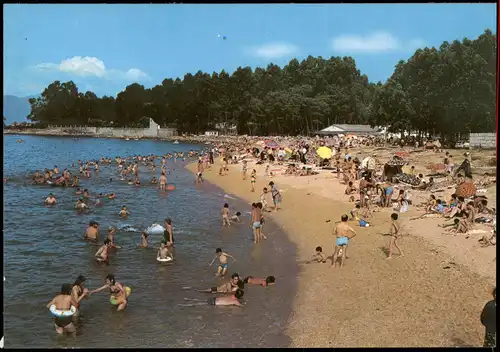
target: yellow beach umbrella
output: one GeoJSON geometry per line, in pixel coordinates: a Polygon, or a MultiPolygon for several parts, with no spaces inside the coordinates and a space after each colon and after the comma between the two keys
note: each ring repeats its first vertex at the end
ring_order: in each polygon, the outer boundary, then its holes
{"type": "Polygon", "coordinates": [[[333,152],[330,148],[323,146],[316,150],[317,155],[321,158],[324,159],[329,159],[333,156],[333,152]]]}

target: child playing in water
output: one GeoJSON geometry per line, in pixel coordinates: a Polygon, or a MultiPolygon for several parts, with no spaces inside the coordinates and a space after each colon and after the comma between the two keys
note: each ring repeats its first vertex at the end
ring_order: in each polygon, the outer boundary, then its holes
{"type": "Polygon", "coordinates": [[[327,255],[322,252],[322,248],[321,246],[317,246],[315,250],[315,254],[313,254],[311,260],[307,261],[306,264],[315,263],[326,263],[327,259],[327,255]]]}
{"type": "Polygon", "coordinates": [[[169,250],[166,244],[166,241],[162,240],[160,246],[159,250],[158,248],[157,258],[161,259],[165,259],[170,258],[173,260],[173,256],[171,252],[169,250]]]}
{"type": "Polygon", "coordinates": [[[130,216],[130,211],[129,213],[126,206],[122,206],[121,211],[120,209],[119,216],[121,216],[122,218],[126,218],[129,214],[130,216]]]}
{"type": "Polygon", "coordinates": [[[241,212],[236,212],[235,215],[231,216],[230,220],[233,221],[238,222],[242,221],[240,220],[241,212]]]}
{"type": "Polygon", "coordinates": [[[148,248],[149,244],[148,243],[148,233],[144,231],[144,232],[141,233],[141,243],[136,246],[143,248],[148,248]]]}
{"type": "Polygon", "coordinates": [[[231,226],[230,221],[229,203],[225,203],[221,211],[223,228],[225,226],[231,226]]]}
{"type": "Polygon", "coordinates": [[[256,173],[256,171],[257,170],[253,169],[251,175],[251,192],[255,192],[256,173]]]}
{"type": "Polygon", "coordinates": [[[210,268],[217,259],[219,260],[219,264],[217,268],[217,273],[216,271],[215,276],[219,276],[223,277],[227,271],[228,267],[227,257],[228,259],[228,257],[232,258],[236,263],[236,259],[231,255],[224,252],[223,252],[221,248],[217,248],[216,251],[216,255],[215,257],[209,265],[210,268]]]}
{"type": "Polygon", "coordinates": [[[108,239],[107,238],[104,242],[104,243],[95,254],[96,260],[99,264],[103,263],[105,264],[109,264],[108,251],[111,246],[111,241],[108,239]]]}
{"type": "Polygon", "coordinates": [[[391,240],[389,246],[388,257],[385,259],[391,259],[392,257],[392,251],[394,245],[398,250],[400,254],[400,256],[404,256],[404,255],[399,246],[397,241],[401,235],[401,226],[398,220],[398,214],[396,213],[392,213],[391,216],[391,225],[390,230],[391,240]]]}

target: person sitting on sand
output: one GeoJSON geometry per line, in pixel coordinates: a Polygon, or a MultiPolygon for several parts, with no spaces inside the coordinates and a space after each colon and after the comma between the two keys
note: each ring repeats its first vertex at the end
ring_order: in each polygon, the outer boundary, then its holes
{"type": "Polygon", "coordinates": [[[47,205],[55,205],[57,202],[56,197],[51,193],[49,193],[48,197],[44,200],[44,204],[47,205]]]}
{"type": "MultiPolygon", "coordinates": [[[[46,305],[49,310],[52,305],[55,305],[56,309],[63,311],[69,311],[73,305],[73,307],[77,307],[78,303],[73,299],[72,294],[72,284],[63,284],[61,288],[61,292],[58,294],[46,305]]],[[[73,324],[73,316],[63,317],[59,317],[55,316],[54,320],[56,332],[59,334],[70,333],[74,333],[76,330],[73,324]]]]}
{"type": "Polygon", "coordinates": [[[356,204],[354,208],[350,211],[351,219],[351,220],[355,220],[358,221],[359,219],[360,204],[356,204]]]}
{"type": "Polygon", "coordinates": [[[391,216],[391,224],[389,232],[391,238],[388,251],[388,255],[386,259],[391,259],[392,257],[392,250],[394,245],[402,258],[404,255],[402,251],[398,245],[398,239],[400,238],[401,234],[401,229],[402,231],[401,225],[398,220],[398,216],[399,217],[397,213],[392,213],[391,216]]]}
{"type": "Polygon", "coordinates": [[[357,190],[355,186],[354,186],[352,181],[350,181],[349,180],[348,185],[345,190],[345,194],[347,195],[351,195],[353,193],[357,192],[357,190]]]}
{"type": "Polygon", "coordinates": [[[437,201],[435,195],[431,194],[427,203],[425,206],[425,209],[427,213],[428,213],[432,212],[433,208],[434,210],[437,204],[437,201]]]}
{"type": "Polygon", "coordinates": [[[198,299],[191,299],[185,298],[184,301],[195,301],[198,303],[186,304],[179,304],[178,306],[188,307],[197,306],[207,305],[220,306],[237,306],[241,307],[245,306],[240,302],[244,295],[244,291],[238,288],[233,295],[229,295],[213,297],[209,298],[206,302],[198,299]]]}
{"type": "Polygon", "coordinates": [[[234,292],[239,289],[243,289],[244,285],[243,281],[241,281],[239,276],[237,273],[233,273],[229,282],[226,283],[221,285],[212,287],[208,289],[201,290],[197,290],[198,292],[205,293],[225,293],[223,294],[234,292]]]}
{"type": "Polygon", "coordinates": [[[108,250],[111,248],[111,241],[107,238],[95,254],[95,258],[98,263],[101,264],[109,264],[108,250]]]}
{"type": "Polygon", "coordinates": [[[236,259],[231,255],[227,253],[223,252],[221,248],[217,248],[216,251],[216,255],[215,257],[209,265],[210,268],[217,259],[219,262],[216,274],[214,275],[223,277],[226,273],[228,268],[228,262],[227,258],[229,257],[233,259],[236,263],[236,259]]]}
{"type": "Polygon", "coordinates": [[[344,214],[341,217],[341,222],[336,225],[332,232],[335,237],[334,252],[332,258],[332,263],[331,267],[334,268],[336,264],[339,254],[341,257],[341,262],[340,266],[342,269],[344,258],[348,258],[347,255],[347,249],[349,240],[356,236],[356,232],[348,225],[348,216],[344,214]]]}
{"type": "Polygon", "coordinates": [[[323,247],[320,246],[316,247],[315,252],[309,261],[306,261],[306,264],[315,263],[326,263],[327,259],[327,258],[326,254],[323,253],[322,248],[323,247]]]}

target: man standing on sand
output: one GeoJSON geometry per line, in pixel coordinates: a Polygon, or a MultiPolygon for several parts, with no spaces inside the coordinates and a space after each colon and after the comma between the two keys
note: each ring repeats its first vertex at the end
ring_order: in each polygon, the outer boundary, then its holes
{"type": "Polygon", "coordinates": [[[486,303],[481,314],[481,322],[485,327],[485,335],[484,340],[483,347],[487,347],[492,348],[496,347],[496,288],[492,291],[493,300],[486,303]]]}
{"type": "Polygon", "coordinates": [[[342,269],[344,258],[348,258],[347,255],[347,249],[349,240],[356,236],[356,232],[348,225],[348,221],[349,217],[345,214],[341,216],[341,222],[336,225],[332,233],[336,238],[335,242],[332,262],[332,268],[336,267],[336,264],[339,254],[342,258],[340,266],[342,269]]]}

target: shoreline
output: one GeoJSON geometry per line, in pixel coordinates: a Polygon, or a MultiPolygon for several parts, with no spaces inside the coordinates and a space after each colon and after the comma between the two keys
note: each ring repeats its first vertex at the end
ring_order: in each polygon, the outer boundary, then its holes
{"type": "MultiPolygon", "coordinates": [[[[473,266],[452,257],[450,251],[436,246],[436,242],[419,232],[426,227],[412,229],[415,235],[405,237],[401,245],[406,256],[386,261],[384,252],[388,239],[379,233],[388,229],[388,212],[375,213],[370,228],[362,228],[352,225],[358,234],[349,248],[349,258],[342,269],[331,269],[329,264],[302,265],[297,279],[297,292],[286,331],[291,340],[291,347],[418,347],[481,346],[484,332],[478,317],[484,304],[489,299],[496,277],[479,275],[473,266]]],[[[333,249],[332,229],[335,221],[352,208],[352,204],[340,200],[338,180],[330,180],[328,185],[333,191],[321,186],[314,176],[296,177],[277,176],[272,179],[283,193],[283,210],[269,215],[285,232],[297,249],[297,260],[306,259],[313,253],[316,246],[322,246],[325,253],[330,257],[333,249]]],[[[258,174],[255,193],[250,193],[248,181],[242,181],[238,165],[229,165],[229,176],[220,177],[217,173],[218,167],[215,163],[212,170],[204,171],[205,180],[223,189],[227,193],[249,202],[257,201],[261,190],[269,181],[263,175],[263,167],[256,165],[258,174]]],[[[196,169],[196,163],[190,163],[185,167],[193,173],[196,169]]]]}

